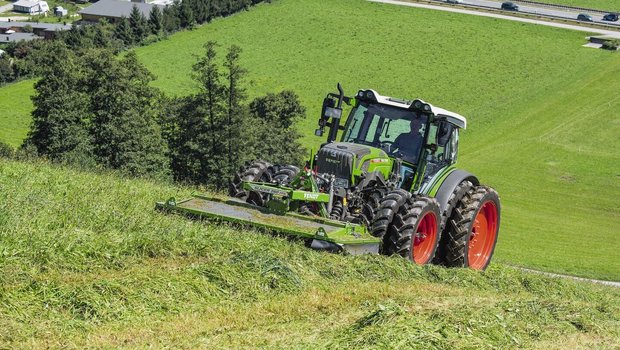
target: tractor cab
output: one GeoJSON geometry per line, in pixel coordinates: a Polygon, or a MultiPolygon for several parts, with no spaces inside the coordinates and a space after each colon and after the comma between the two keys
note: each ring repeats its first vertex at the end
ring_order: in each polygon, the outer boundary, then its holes
{"type": "Polygon", "coordinates": [[[322,135],[324,126],[330,127],[327,143],[323,144],[317,155],[317,167],[319,172],[331,173],[344,180],[348,171],[352,175],[350,181],[356,184],[363,175],[373,172],[379,172],[384,180],[396,182],[396,186],[412,192],[418,191],[441,170],[449,167],[456,162],[458,151],[458,129],[467,127],[465,118],[457,114],[431,105],[421,100],[407,101],[380,95],[375,90],[360,90],[354,98],[346,97],[339,86],[340,94],[328,94],[323,105],[323,112],[316,135],[322,135]],[[353,107],[343,127],[339,125],[343,102],[353,107]],[[336,142],[337,130],[342,130],[340,142],[336,142]],[[344,163],[352,165],[338,168],[334,165],[344,163]]]}

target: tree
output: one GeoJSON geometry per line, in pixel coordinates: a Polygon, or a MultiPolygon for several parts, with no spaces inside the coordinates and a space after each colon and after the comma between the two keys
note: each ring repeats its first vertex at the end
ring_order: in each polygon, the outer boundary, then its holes
{"type": "Polygon", "coordinates": [[[11,60],[8,55],[7,53],[0,55],[0,85],[14,80],[14,74],[11,62],[11,60]]]}
{"type": "Polygon", "coordinates": [[[194,66],[194,79],[200,86],[200,93],[196,96],[197,104],[204,113],[203,115],[206,117],[207,127],[204,134],[200,138],[200,142],[205,150],[207,157],[202,163],[202,171],[205,176],[204,181],[214,184],[219,187],[225,186],[227,178],[226,166],[227,162],[226,152],[227,146],[227,140],[224,134],[227,130],[226,121],[224,114],[224,95],[225,89],[220,80],[221,77],[216,60],[216,53],[215,49],[217,45],[214,41],[209,41],[204,45],[205,51],[204,56],[199,59],[194,66]]]}
{"type": "Polygon", "coordinates": [[[171,33],[180,29],[181,25],[180,23],[179,16],[180,3],[176,0],[175,0],[172,5],[165,7],[163,11],[163,23],[164,29],[167,33],[171,33]]]}
{"type": "Polygon", "coordinates": [[[183,0],[180,5],[179,15],[180,23],[181,27],[185,28],[194,26],[195,24],[195,20],[193,11],[192,6],[192,1],[190,0],[183,0]]]}
{"type": "Polygon", "coordinates": [[[129,24],[131,28],[135,42],[140,43],[148,36],[149,30],[147,21],[145,17],[138,8],[134,3],[129,19],[129,24]]]}
{"type": "Polygon", "coordinates": [[[134,35],[130,26],[129,21],[124,16],[116,26],[114,33],[116,38],[121,42],[126,47],[132,46],[135,41],[134,35]]]}
{"type": "Polygon", "coordinates": [[[92,118],[90,130],[93,138],[94,152],[99,163],[107,167],[118,169],[132,175],[167,176],[169,168],[165,144],[157,121],[159,111],[155,102],[159,97],[158,91],[148,85],[153,78],[146,68],[139,63],[134,52],[128,53],[121,61],[117,60],[109,50],[93,50],[85,57],[89,78],[86,88],[91,99],[91,108],[92,118]]]}
{"type": "Polygon", "coordinates": [[[150,32],[155,35],[160,35],[163,29],[163,15],[159,7],[160,6],[153,6],[153,7],[149,14],[148,24],[150,32]]]}
{"type": "Polygon", "coordinates": [[[32,99],[35,108],[32,114],[32,125],[23,147],[33,146],[39,155],[44,155],[55,161],[69,162],[89,166],[93,164],[92,147],[92,141],[88,133],[89,106],[88,95],[75,87],[83,85],[85,78],[75,55],[59,40],[50,45],[50,59],[42,78],[35,85],[36,92],[32,99]]]}
{"type": "Polygon", "coordinates": [[[294,121],[305,119],[305,109],[294,92],[286,90],[277,94],[269,93],[252,101],[249,106],[250,119],[249,123],[254,127],[251,149],[255,152],[254,157],[259,159],[263,155],[269,155],[269,160],[275,163],[300,165],[305,155],[305,150],[299,141],[301,136],[294,126],[294,121]]]}
{"type": "Polygon", "coordinates": [[[246,99],[246,94],[245,90],[242,86],[242,80],[248,72],[239,63],[241,48],[235,45],[229,48],[224,65],[227,70],[227,84],[224,91],[224,95],[226,99],[227,125],[226,124],[228,151],[228,172],[231,173],[238,168],[241,161],[240,157],[242,157],[241,151],[246,145],[242,136],[243,132],[243,121],[246,117],[241,103],[246,99]]]}

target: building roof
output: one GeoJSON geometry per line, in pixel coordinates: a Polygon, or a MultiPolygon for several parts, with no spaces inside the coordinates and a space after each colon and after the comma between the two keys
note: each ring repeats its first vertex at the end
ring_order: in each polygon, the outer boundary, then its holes
{"type": "Polygon", "coordinates": [[[32,0],[17,0],[19,1],[13,3],[13,7],[15,8],[16,6],[21,7],[29,8],[38,7],[40,11],[48,11],[49,7],[46,1],[32,0]]]}
{"type": "Polygon", "coordinates": [[[21,33],[15,32],[17,33],[7,34],[0,34],[0,43],[16,42],[21,41],[28,41],[36,39],[41,39],[43,38],[32,33],[21,33]]]}
{"type": "Polygon", "coordinates": [[[35,29],[42,29],[46,31],[56,31],[69,30],[71,29],[71,25],[58,24],[54,23],[29,22],[22,22],[13,21],[9,22],[0,22],[0,29],[5,29],[17,27],[23,27],[28,25],[35,29]]]}
{"type": "Polygon", "coordinates": [[[155,5],[144,3],[140,3],[118,0],[100,0],[92,5],[77,12],[82,15],[92,15],[106,17],[115,17],[113,18],[129,17],[134,6],[136,6],[143,15],[148,18],[150,12],[155,5]]]}

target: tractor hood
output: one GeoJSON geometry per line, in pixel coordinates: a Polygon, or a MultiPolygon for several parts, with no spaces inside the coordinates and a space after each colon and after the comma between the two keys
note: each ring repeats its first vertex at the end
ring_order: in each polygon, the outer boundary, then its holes
{"type": "Polygon", "coordinates": [[[326,173],[335,175],[337,178],[355,182],[355,178],[366,173],[379,170],[387,179],[392,167],[392,162],[386,153],[381,149],[365,145],[345,142],[334,142],[325,145],[318,151],[316,165],[319,173],[326,173]]]}

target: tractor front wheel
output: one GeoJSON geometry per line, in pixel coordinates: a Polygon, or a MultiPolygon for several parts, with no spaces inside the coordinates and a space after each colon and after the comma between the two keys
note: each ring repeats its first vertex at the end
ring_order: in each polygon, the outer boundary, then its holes
{"type": "Polygon", "coordinates": [[[465,195],[454,210],[447,224],[447,238],[445,262],[447,266],[458,267],[468,267],[478,270],[484,270],[489,264],[494,251],[497,240],[500,221],[500,203],[498,194],[494,189],[484,186],[479,186],[474,188],[465,195]]]}
{"type": "Polygon", "coordinates": [[[431,262],[435,255],[440,237],[440,232],[439,227],[441,214],[438,202],[433,198],[422,196],[417,196],[408,199],[399,209],[388,229],[387,236],[383,243],[395,250],[392,253],[398,254],[411,260],[417,264],[422,265],[431,262]]]}
{"type": "Polygon", "coordinates": [[[260,206],[260,203],[254,203],[258,200],[260,202],[260,194],[256,193],[252,193],[252,195],[242,188],[242,182],[271,182],[274,171],[272,164],[265,161],[255,161],[241,168],[231,181],[229,185],[229,195],[233,197],[239,198],[260,206]],[[248,198],[253,197],[255,198],[248,198]]]}

